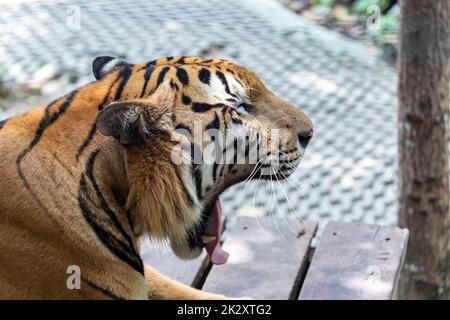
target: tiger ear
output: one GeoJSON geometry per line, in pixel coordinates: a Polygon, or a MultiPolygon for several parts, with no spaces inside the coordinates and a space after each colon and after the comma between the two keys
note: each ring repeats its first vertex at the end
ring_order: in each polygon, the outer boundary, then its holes
{"type": "Polygon", "coordinates": [[[151,140],[157,135],[169,132],[172,126],[171,115],[166,108],[162,108],[145,101],[127,101],[123,102],[114,102],[105,107],[97,116],[96,125],[100,133],[106,136],[110,136],[114,137],[124,145],[135,144],[142,142],[151,140]]]}
{"type": "Polygon", "coordinates": [[[100,80],[101,79],[110,72],[117,66],[132,65],[123,59],[115,57],[105,56],[101,56],[96,58],[95,58],[92,63],[92,67],[94,76],[96,80],[100,80]]]}

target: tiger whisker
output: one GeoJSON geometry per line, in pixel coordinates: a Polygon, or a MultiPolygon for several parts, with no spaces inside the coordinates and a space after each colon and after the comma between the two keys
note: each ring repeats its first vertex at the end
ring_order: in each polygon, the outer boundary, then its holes
{"type": "MultiPolygon", "coordinates": [[[[309,187],[315,190],[319,189],[318,188],[318,186],[309,179],[305,177],[301,177],[301,179],[304,181],[298,181],[301,183],[307,183],[309,187]]],[[[286,162],[287,163],[283,163],[283,164],[291,169],[296,170],[297,168],[293,166],[293,164],[286,162]]],[[[286,178],[284,174],[282,175],[286,178]]],[[[287,153],[282,153],[285,154],[287,153]]]]}
{"type": "MultiPolygon", "coordinates": [[[[293,211],[295,216],[297,219],[295,219],[294,219],[297,224],[299,226],[303,224],[303,220],[301,216],[296,210],[293,206],[287,195],[281,182],[275,174],[275,177],[286,199],[291,210],[292,211],[293,211]],[[298,222],[298,218],[300,221],[300,223],[298,222]]],[[[297,234],[297,232],[291,228],[289,222],[288,224],[285,218],[284,219],[285,221],[292,231],[296,234],[297,234]]],[[[289,178],[284,177],[287,179],[289,178]]],[[[283,216],[284,218],[284,215],[283,216]]],[[[303,229],[303,226],[302,227],[303,229]]]]}
{"type": "MultiPolygon", "coordinates": [[[[301,179],[296,180],[299,184],[309,189],[312,189],[314,191],[318,191],[318,187],[317,185],[313,183],[305,177],[298,177],[301,179]]],[[[292,179],[290,179],[291,180],[290,182],[292,186],[293,184],[292,179]]]]}
{"type": "MultiPolygon", "coordinates": [[[[268,233],[261,225],[258,218],[258,215],[255,215],[255,219],[258,226],[260,230],[264,233],[268,235],[268,233]]],[[[254,210],[255,208],[255,200],[256,190],[257,192],[258,188],[255,188],[253,196],[253,202],[252,206],[254,210]]],[[[257,182],[259,187],[259,184],[262,180],[261,181],[261,177],[258,177],[258,181],[257,182]]],[[[266,187],[266,183],[265,186],[266,187]]],[[[265,189],[266,192],[266,188],[265,189]]]]}
{"type": "Polygon", "coordinates": [[[256,174],[261,166],[260,163],[266,158],[264,157],[258,161],[251,173],[243,182],[245,182],[245,186],[243,190],[237,207],[240,208],[241,203],[244,197],[245,192],[252,179],[256,174]],[[259,165],[259,169],[258,167],[259,165]]]}
{"type": "Polygon", "coordinates": [[[294,183],[293,185],[292,179],[288,179],[288,177],[286,177],[280,170],[280,174],[285,178],[285,182],[286,181],[292,186],[302,195],[307,195],[306,192],[300,189],[298,185],[297,187],[294,183]]]}
{"type": "MultiPolygon", "coordinates": [[[[275,192],[273,185],[272,175],[269,175],[271,183],[270,185],[271,185],[274,202],[276,205],[278,209],[278,211],[282,216],[281,212],[281,210],[279,207],[275,192]]],[[[283,234],[282,234],[278,224],[275,218],[275,214],[273,214],[272,217],[275,225],[280,235],[283,239],[283,240],[287,240],[286,239],[283,234]]],[[[275,174],[275,170],[271,169],[274,174],[275,174]]],[[[273,204],[271,211],[272,213],[272,209],[274,208],[274,206],[273,204]]]]}
{"type": "MultiPolygon", "coordinates": [[[[308,183],[309,187],[312,187],[314,189],[318,189],[318,185],[313,182],[309,179],[305,177],[300,177],[305,181],[301,181],[308,183]]],[[[294,169],[298,169],[291,164],[292,163],[287,162],[283,164],[287,166],[290,168],[296,170],[294,169]]],[[[287,155],[286,153],[282,152],[279,153],[287,155]]]]}

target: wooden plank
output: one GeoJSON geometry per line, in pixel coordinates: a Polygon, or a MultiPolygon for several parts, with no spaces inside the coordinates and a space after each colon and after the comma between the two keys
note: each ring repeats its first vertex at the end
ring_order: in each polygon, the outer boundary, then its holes
{"type": "Polygon", "coordinates": [[[396,288],[405,254],[408,235],[408,231],[394,227],[344,223],[340,222],[329,222],[323,233],[310,265],[300,293],[300,299],[328,300],[367,299],[383,300],[395,297],[396,288]]]}
{"type": "Polygon", "coordinates": [[[231,254],[226,265],[213,266],[203,286],[203,290],[216,293],[224,294],[231,297],[247,296],[256,299],[286,299],[291,298],[295,299],[298,295],[300,284],[303,278],[311,242],[317,228],[317,223],[310,221],[301,222],[298,220],[268,217],[240,217],[225,240],[223,248],[231,254]]]}
{"type": "Polygon", "coordinates": [[[165,246],[150,242],[149,240],[141,241],[141,256],[145,264],[150,265],[163,274],[183,283],[198,288],[200,288],[204,281],[204,277],[205,277],[210,268],[206,253],[204,251],[197,259],[191,260],[183,260],[175,256],[169,246],[165,246]]]}

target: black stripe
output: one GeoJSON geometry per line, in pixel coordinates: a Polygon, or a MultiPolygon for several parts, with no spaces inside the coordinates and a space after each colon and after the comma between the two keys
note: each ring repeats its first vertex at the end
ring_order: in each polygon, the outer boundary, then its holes
{"type": "Polygon", "coordinates": [[[50,213],[36,194],[31,188],[23,173],[21,168],[20,161],[19,162],[17,158],[16,160],[16,169],[18,173],[19,177],[22,181],[25,187],[28,191],[32,197],[33,199],[41,209],[44,214],[46,214],[49,219],[54,222],[57,227],[63,232],[63,228],[59,221],[50,213]]]}
{"type": "Polygon", "coordinates": [[[192,110],[199,113],[206,112],[214,108],[220,108],[226,106],[224,105],[219,103],[217,104],[212,104],[195,102],[195,103],[192,104],[192,110]]]}
{"type": "MultiPolygon", "coordinates": [[[[180,181],[182,185],[184,194],[186,195],[186,199],[188,204],[188,206],[192,207],[194,204],[194,200],[184,184],[180,178],[180,181]]],[[[180,215],[181,220],[184,220],[184,217],[179,213],[181,216],[180,215]]],[[[178,217],[178,214],[177,215],[178,217]]]]}
{"type": "Polygon", "coordinates": [[[239,118],[232,118],[232,122],[235,124],[237,124],[241,125],[243,123],[241,119],[239,118]]]}
{"type": "Polygon", "coordinates": [[[170,67],[166,66],[167,67],[164,67],[161,71],[158,76],[157,83],[155,89],[156,90],[163,81],[165,76],[168,71],[169,71],[170,67]]]}
{"type": "MultiPolygon", "coordinates": [[[[221,159],[217,159],[218,150],[220,146],[219,143],[219,141],[215,140],[215,157],[216,157],[215,161],[213,165],[213,170],[212,174],[213,182],[215,182],[217,178],[217,170],[219,166],[219,161],[223,160],[223,154],[220,154],[221,159]]],[[[220,123],[219,117],[217,111],[215,115],[216,117],[215,122],[216,120],[219,122],[218,124],[218,128],[216,129],[220,129],[220,123]]],[[[226,131],[226,124],[224,121],[225,129],[226,131]]],[[[222,111],[226,109],[225,107],[222,111]]]]}
{"type": "Polygon", "coordinates": [[[189,105],[191,103],[191,99],[187,96],[183,94],[182,97],[182,103],[186,105],[189,105]]]}
{"type": "MultiPolygon", "coordinates": [[[[213,166],[213,174],[212,172],[213,181],[215,182],[218,177],[217,172],[217,171],[219,168],[221,162],[224,162],[227,160],[224,157],[224,153],[220,153],[216,151],[220,148],[219,147],[217,144],[215,147],[215,154],[216,158],[214,163],[213,166]],[[217,155],[220,155],[220,158],[218,159],[217,160],[217,155]]],[[[225,164],[223,163],[222,165],[222,169],[225,164]]]]}
{"type": "Polygon", "coordinates": [[[177,83],[176,84],[172,78],[170,81],[170,84],[171,88],[176,90],[177,92],[179,89],[179,87],[177,83]]]}
{"type": "Polygon", "coordinates": [[[245,150],[244,155],[246,160],[247,160],[250,150],[250,145],[249,138],[247,135],[246,137],[245,150]]]}
{"type": "Polygon", "coordinates": [[[22,181],[25,187],[31,195],[33,199],[46,215],[54,222],[57,227],[62,228],[58,220],[49,212],[42,202],[31,188],[22,171],[21,164],[24,157],[37,145],[41,138],[45,130],[51,125],[67,110],[76,94],[79,90],[75,90],[68,94],[63,102],[58,109],[50,115],[50,110],[60,99],[55,100],[49,104],[45,107],[44,115],[39,124],[33,139],[27,147],[20,153],[16,159],[16,169],[18,173],[19,177],[22,181]]]}
{"type": "Polygon", "coordinates": [[[221,168],[220,171],[219,176],[222,177],[223,175],[226,164],[224,163],[221,168]]]}
{"type": "Polygon", "coordinates": [[[188,85],[189,81],[189,78],[187,73],[185,69],[181,68],[177,68],[177,70],[176,75],[180,82],[184,85],[188,85]]]}
{"type": "MultiPolygon", "coordinates": [[[[94,174],[94,163],[97,156],[100,150],[96,149],[89,157],[86,166],[86,174],[90,181],[96,193],[96,195],[100,203],[102,209],[106,212],[113,223],[114,226],[119,232],[127,241],[130,247],[134,249],[134,245],[132,240],[129,234],[125,230],[119,221],[115,214],[109,206],[100,189],[95,179],[94,174]]],[[[133,254],[138,255],[135,249],[133,254]]]]}
{"type": "Polygon", "coordinates": [[[233,162],[228,165],[228,171],[230,171],[234,165],[235,165],[237,161],[238,149],[238,140],[235,136],[233,144],[234,155],[233,158],[233,162]]]}
{"type": "Polygon", "coordinates": [[[213,129],[219,130],[220,128],[220,120],[217,113],[215,113],[215,116],[213,120],[206,126],[206,130],[213,129]]]}
{"type": "Polygon", "coordinates": [[[2,129],[6,123],[9,119],[10,118],[7,118],[1,121],[0,122],[0,129],[2,129]]]}
{"type": "Polygon", "coordinates": [[[243,122],[238,112],[233,108],[229,108],[229,113],[231,120],[234,124],[239,124],[240,126],[243,122]]]}
{"type": "Polygon", "coordinates": [[[227,159],[226,156],[227,150],[233,147],[234,146],[236,139],[235,137],[233,140],[233,146],[231,144],[227,146],[227,145],[223,148],[222,152],[222,156],[223,156],[225,160],[223,166],[222,166],[220,171],[219,176],[222,177],[224,172],[224,169],[226,165],[225,163],[227,159]]]}
{"type": "Polygon", "coordinates": [[[256,139],[257,148],[256,153],[257,151],[256,155],[258,159],[259,158],[260,146],[259,141],[260,135],[259,137],[259,132],[257,132],[256,139]]]}
{"type": "Polygon", "coordinates": [[[110,251],[112,253],[121,260],[140,273],[144,274],[143,264],[140,257],[135,257],[130,254],[129,253],[130,248],[124,243],[115,237],[107,230],[102,227],[97,220],[96,217],[89,207],[87,202],[88,192],[85,175],[82,173],[80,180],[78,200],[79,206],[85,220],[91,227],[99,239],[110,251]]]}
{"type": "Polygon", "coordinates": [[[249,113],[250,113],[254,112],[255,108],[253,105],[245,103],[241,103],[240,106],[244,107],[244,110],[249,113]]]}
{"type": "Polygon", "coordinates": [[[202,68],[199,72],[199,79],[204,83],[209,85],[210,83],[210,75],[211,77],[210,71],[204,68],[202,68]]]}
{"type": "Polygon", "coordinates": [[[229,109],[230,109],[229,107],[225,105],[221,110],[222,116],[224,120],[224,131],[226,135],[226,131],[228,128],[228,126],[226,118],[227,113],[229,113],[229,109]]]}
{"type": "Polygon", "coordinates": [[[197,164],[192,164],[191,169],[192,175],[195,181],[197,195],[197,199],[202,200],[203,197],[202,192],[202,177],[201,166],[197,164]]]}
{"type": "Polygon", "coordinates": [[[122,79],[121,83],[120,83],[117,91],[116,92],[114,99],[115,101],[120,100],[121,96],[126,85],[132,73],[132,70],[130,66],[128,65],[126,65],[121,71],[119,77],[120,78],[122,79]]]}
{"type": "Polygon", "coordinates": [[[143,98],[146,91],[147,86],[152,74],[155,69],[152,65],[150,65],[145,69],[144,78],[144,84],[141,93],[140,98],[143,98]]]}
{"type": "Polygon", "coordinates": [[[33,139],[27,147],[17,156],[16,163],[19,165],[22,160],[26,155],[28,153],[36,146],[42,137],[45,130],[50,126],[67,110],[74,98],[78,91],[79,90],[75,90],[69,93],[64,101],[60,106],[57,111],[53,112],[50,116],[50,109],[60,100],[56,100],[52,102],[46,107],[44,112],[44,116],[41,120],[36,130],[35,135],[33,139]]]}
{"type": "Polygon", "coordinates": [[[215,182],[217,178],[217,169],[219,165],[219,163],[215,162],[214,161],[213,167],[213,171],[212,175],[213,179],[213,182],[215,182]]]}
{"type": "Polygon", "coordinates": [[[88,147],[91,142],[92,141],[97,129],[95,120],[93,124],[94,125],[92,125],[87,137],[86,138],[83,142],[83,143],[80,147],[75,157],[77,162],[78,162],[80,157],[84,150],[88,147]]]}
{"type": "Polygon", "coordinates": [[[241,87],[244,87],[243,83],[236,77],[234,79],[238,82],[241,87]]]}
{"type": "Polygon", "coordinates": [[[228,106],[225,106],[225,107],[221,109],[222,115],[225,120],[225,118],[226,116],[229,111],[229,110],[228,106]]]}
{"type": "Polygon", "coordinates": [[[141,71],[150,67],[150,66],[154,66],[155,65],[157,60],[153,60],[147,63],[142,67],[137,71],[141,71]]]}
{"type": "MultiPolygon", "coordinates": [[[[179,124],[175,127],[175,130],[184,130],[188,131],[189,135],[193,134],[191,133],[191,129],[186,125],[181,123],[179,124]]],[[[180,132],[178,132],[182,134],[184,133],[180,132]]]]}
{"type": "Polygon", "coordinates": [[[202,160],[199,165],[199,163],[197,163],[196,155],[200,155],[202,156],[200,148],[196,145],[192,143],[191,146],[191,171],[196,187],[197,198],[200,200],[203,198],[202,193],[202,177],[201,166],[202,160]]]}
{"type": "MultiPolygon", "coordinates": [[[[143,263],[140,257],[136,252],[133,246],[130,246],[118,239],[107,230],[102,227],[98,220],[98,218],[89,207],[87,201],[89,197],[89,194],[86,181],[86,174],[91,181],[95,190],[102,209],[108,214],[115,224],[110,212],[105,203],[101,204],[104,200],[103,196],[98,194],[98,186],[92,176],[95,158],[100,150],[97,149],[90,155],[86,164],[86,173],[81,175],[79,186],[78,200],[81,211],[85,219],[92,228],[101,242],[118,258],[143,275],[144,271],[143,263]]],[[[119,231],[123,227],[119,226],[119,231]]]]}
{"type": "MultiPolygon", "coordinates": [[[[83,142],[83,143],[80,147],[76,155],[76,161],[78,162],[80,157],[86,148],[89,146],[93,139],[97,129],[96,125],[96,121],[94,119],[94,121],[88,134],[88,135],[83,142]]],[[[113,88],[120,78],[120,74],[110,86],[107,92],[102,101],[97,108],[99,112],[103,109],[107,102],[113,88]]]]}
{"type": "Polygon", "coordinates": [[[134,228],[134,224],[130,213],[128,210],[125,214],[128,222],[129,224],[130,229],[134,232],[133,233],[135,232],[134,228]]]}
{"type": "Polygon", "coordinates": [[[229,86],[229,85],[224,74],[220,71],[216,71],[216,74],[223,84],[225,88],[226,93],[234,97],[236,97],[236,95],[232,93],[231,92],[229,86]]]}
{"type": "Polygon", "coordinates": [[[121,297],[120,297],[109,290],[101,287],[83,277],[81,279],[85,282],[92,288],[103,293],[105,295],[111,299],[116,300],[125,300],[125,298],[121,297]]]}
{"type": "Polygon", "coordinates": [[[184,64],[185,62],[186,57],[184,56],[183,56],[175,63],[180,64],[184,64]]]}

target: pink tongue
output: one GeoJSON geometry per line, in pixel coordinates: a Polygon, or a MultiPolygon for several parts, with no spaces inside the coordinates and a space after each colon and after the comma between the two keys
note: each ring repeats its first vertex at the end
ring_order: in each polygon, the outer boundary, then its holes
{"type": "Polygon", "coordinates": [[[221,234],[223,230],[223,225],[221,217],[221,209],[220,202],[221,201],[217,200],[210,214],[205,231],[205,235],[217,237],[216,239],[206,245],[206,250],[210,257],[210,261],[214,264],[220,265],[226,263],[228,259],[229,254],[221,248],[220,243],[221,234]]]}

